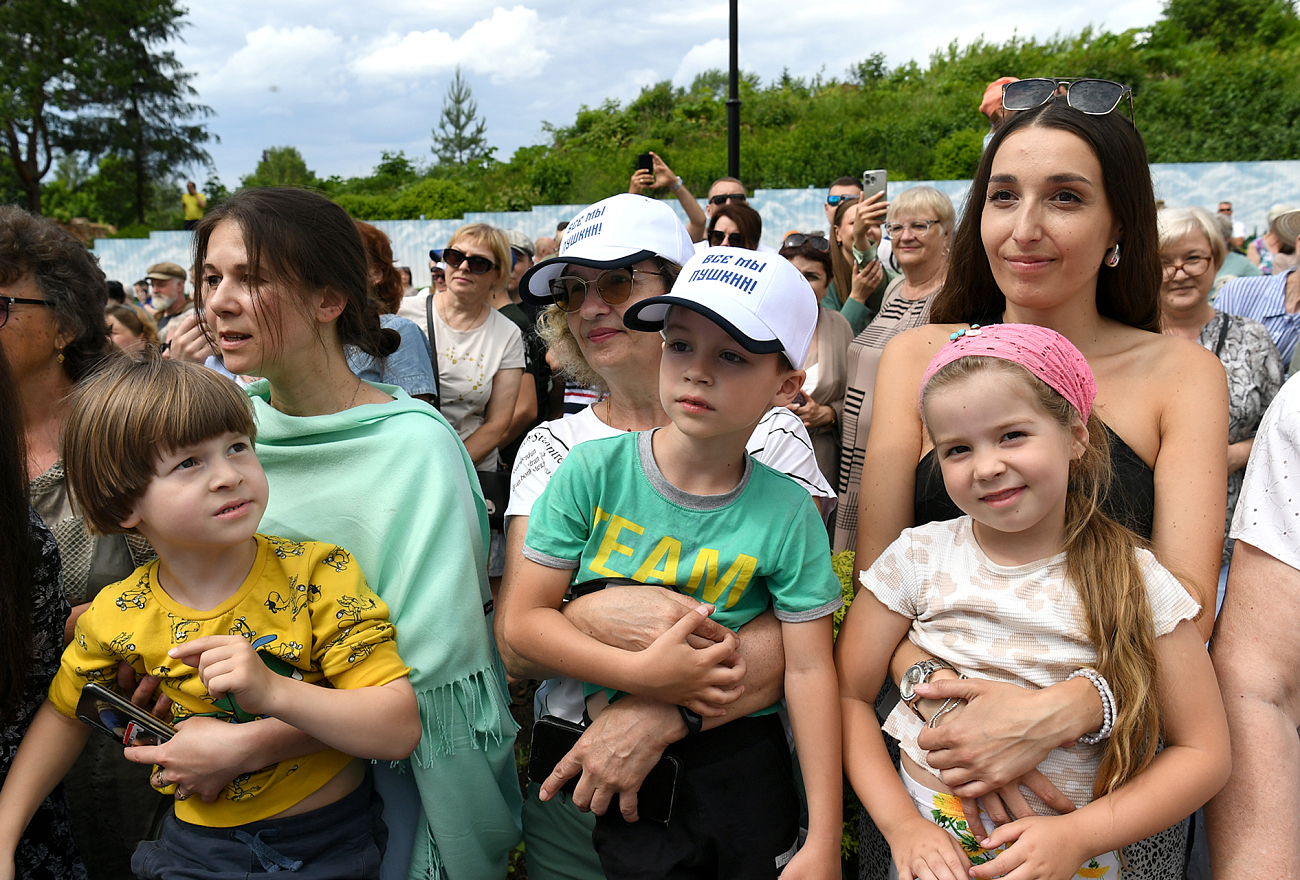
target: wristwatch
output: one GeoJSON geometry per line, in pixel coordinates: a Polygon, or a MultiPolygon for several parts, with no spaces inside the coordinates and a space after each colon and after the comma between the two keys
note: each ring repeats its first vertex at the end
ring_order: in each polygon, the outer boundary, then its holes
{"type": "Polygon", "coordinates": [[[924,722],[925,720],[916,705],[919,698],[914,691],[916,685],[927,681],[932,674],[939,669],[944,668],[956,671],[954,666],[941,659],[926,659],[908,668],[902,678],[899,688],[901,698],[916,715],[924,722]]]}
{"type": "Polygon", "coordinates": [[[676,176],[675,183],[671,190],[674,192],[679,189],[683,186],[683,180],[681,176],[676,176]]]}

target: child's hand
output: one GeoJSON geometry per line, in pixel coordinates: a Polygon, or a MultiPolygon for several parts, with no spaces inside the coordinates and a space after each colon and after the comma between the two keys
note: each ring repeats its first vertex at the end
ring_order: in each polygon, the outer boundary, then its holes
{"type": "Polygon", "coordinates": [[[841,880],[843,868],[841,861],[839,841],[835,841],[830,845],[816,845],[809,839],[791,859],[779,876],[784,880],[841,880]]]}
{"type": "Polygon", "coordinates": [[[986,849],[994,849],[1008,843],[1014,843],[994,859],[970,870],[970,876],[979,880],[987,880],[1004,875],[1010,880],[1070,880],[1091,855],[1078,847],[1078,836],[1069,834],[1069,825],[1059,817],[1031,817],[998,827],[980,844],[986,849]]]}
{"type": "Polygon", "coordinates": [[[205,636],[169,649],[168,656],[196,668],[205,687],[215,700],[230,694],[235,696],[241,708],[251,713],[268,714],[277,681],[287,681],[269,670],[247,640],[239,635],[224,636],[205,636]]]}
{"type": "Polygon", "coordinates": [[[890,846],[900,880],[967,880],[971,865],[968,857],[954,837],[918,813],[907,819],[891,837],[890,846]]]}
{"type": "Polygon", "coordinates": [[[637,692],[671,704],[684,705],[702,716],[719,716],[725,714],[724,707],[739,697],[744,688],[739,683],[744,675],[745,663],[736,652],[738,638],[728,630],[721,641],[704,648],[692,648],[688,641],[700,618],[713,612],[712,606],[702,605],[695,612],[687,614],[638,656],[638,680],[644,684],[637,692]]]}

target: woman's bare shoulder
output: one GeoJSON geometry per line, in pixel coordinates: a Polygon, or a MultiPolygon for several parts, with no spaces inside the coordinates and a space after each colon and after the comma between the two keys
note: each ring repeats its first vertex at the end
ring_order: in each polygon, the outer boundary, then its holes
{"type": "Polygon", "coordinates": [[[909,361],[923,358],[926,364],[942,346],[949,341],[953,333],[968,326],[960,324],[928,324],[903,331],[891,339],[886,345],[885,351],[893,354],[894,359],[909,361]]]}

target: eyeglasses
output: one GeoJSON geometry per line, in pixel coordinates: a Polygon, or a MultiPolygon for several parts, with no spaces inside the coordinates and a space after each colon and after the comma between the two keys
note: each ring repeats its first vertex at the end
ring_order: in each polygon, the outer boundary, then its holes
{"type": "Polygon", "coordinates": [[[782,249],[799,247],[807,243],[816,250],[826,252],[830,250],[830,245],[825,236],[818,234],[791,233],[783,240],[782,249]]]}
{"type": "Polygon", "coordinates": [[[743,193],[727,193],[713,196],[709,198],[709,202],[716,206],[720,206],[724,205],[729,201],[736,201],[740,203],[746,203],[748,197],[743,193]]]}
{"type": "Polygon", "coordinates": [[[898,236],[906,229],[911,231],[914,236],[921,236],[927,233],[929,229],[933,226],[941,223],[941,220],[937,220],[918,221],[914,221],[908,224],[897,223],[885,224],[884,228],[889,234],[891,238],[898,236]]]}
{"type": "Polygon", "coordinates": [[[0,296],[0,327],[6,326],[10,312],[10,308],[12,304],[18,304],[41,305],[52,308],[52,304],[47,300],[4,296],[0,296]]]}
{"type": "Polygon", "coordinates": [[[715,247],[721,246],[725,243],[727,246],[745,249],[751,249],[747,241],[741,232],[734,232],[726,233],[716,230],[708,232],[708,239],[710,246],[715,247]]]}
{"type": "Polygon", "coordinates": [[[563,276],[553,279],[549,286],[556,305],[564,312],[576,312],[582,307],[588,288],[594,284],[598,296],[607,304],[616,305],[623,303],[631,296],[634,284],[634,273],[662,276],[662,272],[654,272],[632,268],[616,268],[603,271],[592,281],[574,276],[563,276]]]}
{"type": "Polygon", "coordinates": [[[432,271],[431,275],[434,280],[445,280],[445,270],[440,268],[432,271]]]}
{"type": "Polygon", "coordinates": [[[483,275],[496,268],[496,263],[486,257],[475,255],[468,255],[454,248],[446,248],[443,252],[443,260],[453,269],[459,268],[463,263],[468,263],[469,271],[475,275],[483,275]]]}
{"type": "Polygon", "coordinates": [[[1135,122],[1131,87],[1110,80],[1088,79],[1030,78],[1003,85],[1002,107],[1010,112],[1032,109],[1046,103],[1054,97],[1059,87],[1066,86],[1065,97],[1069,106],[1089,115],[1106,115],[1113,111],[1124,97],[1128,97],[1131,120],[1135,122]]]}
{"type": "Polygon", "coordinates": [[[826,205],[833,207],[837,207],[841,202],[852,201],[856,201],[862,197],[857,194],[843,194],[841,195],[828,195],[826,199],[826,205]]]}
{"type": "Polygon", "coordinates": [[[1189,277],[1197,277],[1203,274],[1209,267],[1210,261],[1209,257],[1197,255],[1180,261],[1174,261],[1161,258],[1163,273],[1166,278],[1173,278],[1180,268],[1189,277]]]}

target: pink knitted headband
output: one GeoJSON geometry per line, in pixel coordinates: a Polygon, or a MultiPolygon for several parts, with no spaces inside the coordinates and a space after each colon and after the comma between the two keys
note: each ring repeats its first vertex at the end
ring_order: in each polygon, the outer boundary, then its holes
{"type": "Polygon", "coordinates": [[[976,324],[952,334],[950,342],[942,347],[931,361],[922,378],[920,396],[923,401],[926,386],[939,370],[963,357],[989,357],[1009,361],[1022,367],[1062,395],[1080,414],[1086,424],[1097,392],[1096,382],[1087,361],[1074,345],[1057,332],[1040,326],[1027,324],[999,324],[982,327],[976,324]]]}

